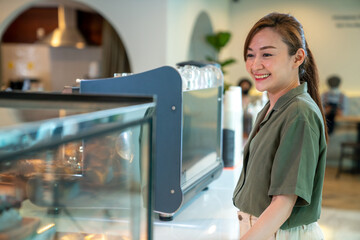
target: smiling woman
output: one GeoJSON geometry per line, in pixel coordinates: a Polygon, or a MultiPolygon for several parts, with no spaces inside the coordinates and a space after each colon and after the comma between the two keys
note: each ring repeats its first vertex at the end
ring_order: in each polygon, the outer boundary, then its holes
{"type": "Polygon", "coordinates": [[[319,96],[317,70],[311,53],[306,42],[301,24],[293,16],[277,13],[271,13],[258,21],[249,32],[244,48],[244,58],[247,70],[255,82],[255,87],[260,91],[268,91],[269,101],[259,113],[243,153],[244,158],[243,169],[233,196],[234,205],[239,209],[240,231],[241,239],[275,239],[279,240],[292,239],[304,239],[317,240],[323,239],[323,234],[317,223],[320,216],[322,187],[324,177],[326,157],[326,129],[319,96]]]}
{"type": "MultiPolygon", "coordinates": [[[[287,45],[282,41],[282,37],[275,31],[271,28],[265,28],[256,34],[252,40],[247,50],[246,61],[246,68],[255,81],[256,88],[260,91],[267,91],[270,99],[270,103],[275,103],[280,96],[292,89],[300,85],[298,70],[298,68],[304,61],[305,54],[303,49],[299,48],[295,55],[289,56],[287,49],[287,45]]],[[[269,111],[274,107],[271,104],[269,111]]]]}

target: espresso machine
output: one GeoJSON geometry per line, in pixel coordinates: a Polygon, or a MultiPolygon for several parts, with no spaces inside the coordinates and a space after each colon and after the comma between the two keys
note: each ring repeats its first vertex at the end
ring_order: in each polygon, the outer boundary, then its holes
{"type": "Polygon", "coordinates": [[[203,190],[207,188],[210,183],[220,176],[223,168],[222,151],[222,123],[223,89],[223,74],[217,65],[203,63],[185,62],[179,64],[175,67],[167,66],[136,74],[114,74],[113,78],[81,80],[79,90],[80,94],[125,94],[150,95],[155,97],[157,106],[155,116],[155,150],[154,209],[161,220],[172,220],[174,216],[181,208],[187,202],[203,190]]]}

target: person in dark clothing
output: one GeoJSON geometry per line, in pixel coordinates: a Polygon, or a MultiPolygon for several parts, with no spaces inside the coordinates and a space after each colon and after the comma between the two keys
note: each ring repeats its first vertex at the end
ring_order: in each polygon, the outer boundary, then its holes
{"type": "Polygon", "coordinates": [[[339,90],[339,87],[341,83],[341,81],[340,77],[334,75],[328,78],[327,81],[329,87],[329,91],[323,93],[321,97],[327,124],[328,130],[328,135],[332,134],[335,128],[335,118],[338,116],[347,115],[348,107],[348,100],[346,96],[339,90]]]}
{"type": "Polygon", "coordinates": [[[238,85],[241,89],[242,93],[242,98],[243,118],[243,138],[248,138],[252,128],[252,124],[253,120],[252,116],[248,109],[251,102],[251,98],[249,94],[253,84],[252,83],[248,78],[243,78],[239,80],[238,85]]]}

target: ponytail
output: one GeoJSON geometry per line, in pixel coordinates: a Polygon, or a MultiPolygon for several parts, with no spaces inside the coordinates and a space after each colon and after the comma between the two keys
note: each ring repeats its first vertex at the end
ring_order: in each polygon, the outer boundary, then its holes
{"type": "Polygon", "coordinates": [[[308,45],[306,41],[305,42],[307,56],[304,62],[299,68],[300,83],[302,83],[307,82],[308,88],[308,93],[318,106],[321,112],[324,124],[326,141],[328,141],[328,132],[327,127],[326,120],[323,108],[319,91],[319,77],[317,67],[312,53],[308,47],[308,45]]]}

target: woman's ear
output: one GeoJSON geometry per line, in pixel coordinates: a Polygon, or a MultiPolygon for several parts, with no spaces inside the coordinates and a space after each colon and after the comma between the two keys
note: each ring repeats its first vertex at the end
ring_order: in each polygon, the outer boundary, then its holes
{"type": "Polygon", "coordinates": [[[299,48],[296,53],[295,55],[294,62],[294,67],[296,68],[298,67],[304,62],[305,58],[305,53],[304,49],[300,48],[299,48]]]}

